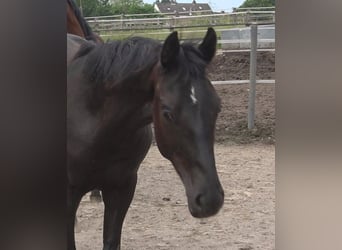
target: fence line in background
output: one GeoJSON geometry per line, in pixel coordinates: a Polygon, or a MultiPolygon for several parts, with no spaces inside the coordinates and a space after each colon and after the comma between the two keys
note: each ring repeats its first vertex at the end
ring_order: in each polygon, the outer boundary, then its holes
{"type": "MultiPolygon", "coordinates": [[[[120,15],[92,17],[85,18],[95,32],[102,33],[102,32],[123,31],[151,30],[160,29],[167,29],[172,30],[176,28],[205,27],[210,26],[245,25],[249,25],[253,22],[257,22],[259,24],[274,24],[275,20],[275,11],[241,11],[243,12],[238,12],[214,14],[195,15],[183,16],[164,16],[148,18],[147,16],[153,14],[131,15],[120,15]],[[137,18],[131,18],[133,17],[139,17],[137,18]]],[[[158,13],[154,13],[154,15],[158,15],[158,13]]]]}
{"type": "MultiPolygon", "coordinates": [[[[249,84],[250,82],[250,80],[226,80],[224,81],[212,81],[210,82],[214,85],[230,85],[245,84],[249,84]]],[[[273,79],[259,79],[261,80],[256,80],[256,84],[275,84],[275,80],[273,79]]]]}
{"type": "MultiPolygon", "coordinates": [[[[267,9],[267,7],[265,8],[246,8],[245,10],[237,12],[238,11],[232,12],[226,12],[214,13],[210,11],[193,11],[189,12],[167,13],[155,13],[133,14],[121,14],[102,16],[90,16],[84,18],[88,21],[100,20],[109,19],[124,19],[126,18],[130,20],[135,18],[133,17],[147,17],[149,16],[157,18],[164,17],[183,17],[200,16],[207,15],[211,16],[216,15],[220,16],[233,15],[254,14],[273,14],[276,12],[273,10],[260,10],[263,9],[267,9]],[[187,14],[192,14],[190,15],[185,15],[187,14]]],[[[239,10],[243,10],[241,9],[236,9],[239,10]]]]}
{"type": "MultiPolygon", "coordinates": [[[[177,15],[174,13],[159,13],[155,12],[157,13],[153,13],[133,14],[121,14],[102,16],[89,16],[84,18],[88,21],[96,20],[111,19],[122,19],[132,17],[130,18],[139,17],[147,17],[149,16],[157,18],[160,17],[168,17],[177,15]]],[[[198,14],[212,14],[212,11],[204,10],[200,10],[202,11],[191,11],[191,14],[195,15],[198,14]]],[[[185,14],[189,14],[189,12],[178,12],[179,15],[185,14]]]]}
{"type": "Polygon", "coordinates": [[[274,5],[273,7],[251,7],[233,8],[234,12],[237,12],[241,10],[243,11],[250,10],[275,10],[275,9],[274,5]]]}
{"type": "MultiPolygon", "coordinates": [[[[231,50],[224,49],[220,49],[219,48],[218,53],[232,53],[245,52],[249,52],[252,50],[248,49],[229,49],[231,50]]],[[[260,48],[262,49],[258,49],[258,52],[275,52],[275,49],[273,48],[264,48],[266,49],[260,48]]]]}

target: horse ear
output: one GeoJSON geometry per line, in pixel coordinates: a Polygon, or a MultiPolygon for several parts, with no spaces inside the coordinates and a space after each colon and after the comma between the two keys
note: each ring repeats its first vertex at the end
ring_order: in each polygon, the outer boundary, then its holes
{"type": "Polygon", "coordinates": [[[178,38],[177,31],[175,31],[170,34],[165,41],[161,52],[161,63],[164,68],[167,68],[175,64],[177,57],[179,53],[180,48],[180,44],[178,38]]]}
{"type": "Polygon", "coordinates": [[[216,51],[217,38],[216,33],[214,29],[210,27],[207,32],[205,37],[202,42],[199,46],[199,49],[201,52],[205,61],[208,63],[212,60],[215,55],[216,51]]]}

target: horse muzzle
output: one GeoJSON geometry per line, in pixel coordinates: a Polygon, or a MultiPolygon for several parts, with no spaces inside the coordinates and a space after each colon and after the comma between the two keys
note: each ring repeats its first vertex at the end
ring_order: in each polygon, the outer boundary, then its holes
{"type": "Polygon", "coordinates": [[[192,216],[198,218],[202,218],[212,216],[216,214],[220,209],[224,202],[224,192],[218,177],[213,157],[206,161],[199,161],[193,164],[189,164],[185,157],[174,157],[172,162],[184,185],[186,192],[189,210],[192,216]]]}
{"type": "Polygon", "coordinates": [[[220,209],[222,206],[224,202],[224,192],[221,186],[217,187],[219,188],[211,189],[207,189],[205,192],[199,193],[193,196],[188,196],[188,207],[190,212],[193,217],[199,218],[203,218],[215,215],[220,209]]]}

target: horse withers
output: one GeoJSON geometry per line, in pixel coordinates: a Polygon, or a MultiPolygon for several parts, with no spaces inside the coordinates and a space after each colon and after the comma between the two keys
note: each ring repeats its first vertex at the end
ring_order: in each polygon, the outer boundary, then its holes
{"type": "Polygon", "coordinates": [[[68,35],[68,85],[67,96],[68,106],[67,115],[68,191],[68,249],[75,249],[74,234],[74,221],[77,208],[82,197],[87,192],[96,188],[102,191],[105,206],[104,219],[103,242],[105,250],[120,249],[122,223],[133,197],[137,180],[137,171],[151,144],[152,136],[150,125],[153,121],[157,145],[161,154],[172,162],[184,185],[190,213],[197,218],[212,216],[218,212],[224,202],[224,194],[216,170],[214,152],[214,135],[216,119],[220,109],[220,100],[214,88],[206,76],[206,67],[215,55],[217,38],[214,30],[209,28],[200,46],[186,43],[180,44],[176,31],[171,33],[163,44],[151,39],[143,38],[134,38],[102,44],[96,44],[68,35]]]}

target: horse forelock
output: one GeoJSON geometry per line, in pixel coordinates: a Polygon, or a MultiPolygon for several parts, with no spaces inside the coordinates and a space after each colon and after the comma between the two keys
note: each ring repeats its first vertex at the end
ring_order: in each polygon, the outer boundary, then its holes
{"type": "Polygon", "coordinates": [[[216,95],[211,83],[207,76],[206,71],[208,64],[205,60],[200,50],[194,45],[190,43],[182,43],[178,63],[179,63],[178,67],[179,69],[174,71],[172,78],[179,79],[179,81],[175,81],[169,84],[177,84],[178,86],[179,92],[182,97],[184,101],[180,102],[183,104],[188,102],[195,106],[199,104],[204,102],[208,106],[212,107],[219,106],[219,100],[216,95]]]}
{"type": "Polygon", "coordinates": [[[199,49],[192,44],[188,43],[184,43],[181,47],[182,47],[182,55],[184,56],[184,60],[180,60],[183,67],[188,71],[191,76],[191,77],[200,78],[204,77],[206,72],[207,63],[205,62],[199,49]]]}

